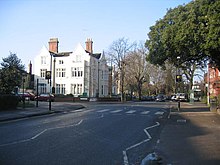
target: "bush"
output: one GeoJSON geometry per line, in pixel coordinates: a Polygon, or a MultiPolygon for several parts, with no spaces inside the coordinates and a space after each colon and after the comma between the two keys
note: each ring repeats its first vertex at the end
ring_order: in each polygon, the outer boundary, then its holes
{"type": "Polygon", "coordinates": [[[3,94],[5,95],[0,95],[0,108],[1,110],[14,109],[16,108],[19,102],[19,97],[15,95],[3,94]]]}

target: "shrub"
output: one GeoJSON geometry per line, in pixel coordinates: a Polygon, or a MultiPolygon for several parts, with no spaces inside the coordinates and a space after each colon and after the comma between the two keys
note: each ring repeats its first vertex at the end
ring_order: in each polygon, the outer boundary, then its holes
{"type": "Polygon", "coordinates": [[[1,110],[14,109],[16,108],[19,102],[19,97],[14,95],[4,94],[2,95],[0,95],[0,108],[1,110]]]}

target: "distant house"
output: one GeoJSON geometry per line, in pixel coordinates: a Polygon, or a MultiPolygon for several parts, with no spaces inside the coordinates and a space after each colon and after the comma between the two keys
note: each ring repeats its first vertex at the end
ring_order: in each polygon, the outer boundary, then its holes
{"type": "Polygon", "coordinates": [[[211,97],[214,96],[218,96],[220,93],[220,73],[218,69],[219,68],[213,67],[213,66],[209,64],[208,67],[208,72],[207,76],[208,76],[207,80],[209,88],[209,92],[211,97]]]}
{"type": "Polygon", "coordinates": [[[81,44],[77,45],[73,52],[58,52],[58,46],[59,42],[57,38],[51,38],[49,42],[49,49],[45,46],[43,46],[39,54],[35,57],[34,62],[35,86],[36,90],[37,78],[39,82],[38,85],[38,93],[48,93],[52,92],[56,94],[71,94],[76,97],[82,95],[89,97],[97,97],[95,96],[103,97],[109,95],[109,68],[104,54],[97,54],[93,53],[93,41],[87,38],[85,50],[81,44]],[[51,83],[45,79],[46,71],[51,71],[51,83]],[[52,91],[53,87],[56,90],[52,91]]]}

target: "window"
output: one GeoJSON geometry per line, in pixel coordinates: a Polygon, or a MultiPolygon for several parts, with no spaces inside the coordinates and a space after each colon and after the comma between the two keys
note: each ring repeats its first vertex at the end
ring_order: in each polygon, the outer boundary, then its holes
{"type": "Polygon", "coordinates": [[[81,62],[81,55],[76,55],[76,62],[81,62]]]}
{"type": "Polygon", "coordinates": [[[41,65],[47,64],[46,63],[46,57],[45,56],[41,56],[41,65]]]}
{"type": "Polygon", "coordinates": [[[103,96],[104,92],[104,86],[102,84],[101,89],[102,92],[101,93],[103,96]]]}
{"type": "Polygon", "coordinates": [[[83,75],[83,70],[82,72],[83,68],[81,67],[73,67],[75,68],[71,68],[72,73],[72,77],[82,77],[83,75]]]}
{"type": "Polygon", "coordinates": [[[40,77],[45,78],[46,74],[46,71],[48,70],[44,69],[40,69],[40,77]]]}
{"type": "Polygon", "coordinates": [[[83,91],[82,88],[82,84],[71,84],[71,93],[74,95],[81,95],[83,91]]]}
{"type": "Polygon", "coordinates": [[[56,84],[56,94],[66,94],[65,84],[56,84]]]}
{"type": "Polygon", "coordinates": [[[39,83],[38,87],[39,89],[39,93],[46,93],[46,84],[42,83],[39,83]]]}
{"type": "Polygon", "coordinates": [[[59,60],[59,64],[64,64],[64,61],[63,60],[59,60]]]}
{"type": "Polygon", "coordinates": [[[56,77],[65,77],[66,71],[66,69],[64,68],[59,68],[57,69],[56,70],[56,77]]]}

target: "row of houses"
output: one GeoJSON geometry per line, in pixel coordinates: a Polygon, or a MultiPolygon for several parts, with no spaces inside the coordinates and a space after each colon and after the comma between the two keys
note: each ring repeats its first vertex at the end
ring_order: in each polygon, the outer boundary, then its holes
{"type": "Polygon", "coordinates": [[[33,88],[36,92],[38,86],[38,93],[51,93],[67,95],[67,94],[71,94],[76,97],[80,96],[91,97],[103,97],[119,93],[117,78],[115,78],[116,73],[112,66],[108,66],[106,58],[104,52],[100,53],[93,53],[93,43],[92,39],[88,39],[85,43],[85,48],[79,43],[72,52],[59,52],[59,43],[58,38],[51,38],[48,43],[49,48],[43,46],[38,55],[35,57],[33,67],[33,74],[32,71],[32,63],[29,64],[29,74],[34,76],[33,88]],[[48,81],[45,77],[49,70],[50,78],[48,81]]]}

